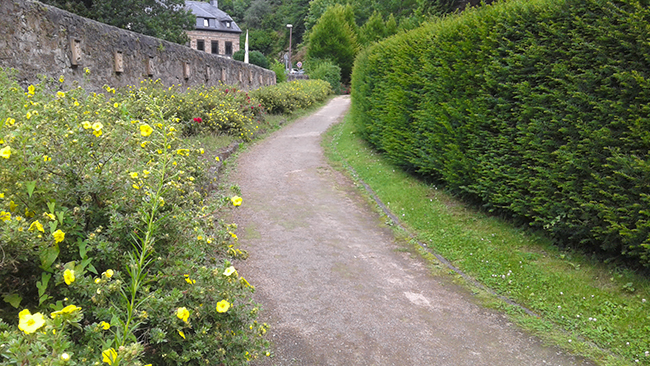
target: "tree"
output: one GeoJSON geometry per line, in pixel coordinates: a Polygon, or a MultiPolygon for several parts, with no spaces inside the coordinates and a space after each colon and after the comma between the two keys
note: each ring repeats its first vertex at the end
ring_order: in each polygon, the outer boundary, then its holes
{"type": "Polygon", "coordinates": [[[353,64],[358,48],[355,30],[354,16],[351,5],[342,6],[338,4],[328,8],[318,21],[311,31],[307,48],[307,59],[313,59],[330,60],[341,68],[341,76],[344,83],[349,82],[353,64]]]}
{"type": "Polygon", "coordinates": [[[186,30],[193,29],[195,22],[195,16],[184,8],[184,0],[42,0],[44,2],[82,16],[125,29],[182,44],[188,41],[186,30]]]}
{"type": "Polygon", "coordinates": [[[375,11],[362,27],[359,28],[358,36],[359,44],[363,46],[367,46],[373,42],[379,41],[387,36],[387,32],[386,25],[383,20],[379,12],[375,11]]]}
{"type": "MultiPolygon", "coordinates": [[[[249,51],[249,60],[250,64],[253,64],[267,69],[269,68],[269,64],[268,60],[261,52],[257,51],[249,51]]],[[[245,50],[239,50],[233,54],[233,59],[243,62],[245,57],[245,50]]]]}
{"type": "Polygon", "coordinates": [[[247,26],[254,28],[259,28],[262,24],[263,19],[267,14],[271,13],[271,7],[267,0],[254,0],[246,11],[244,16],[244,20],[247,26]]]}

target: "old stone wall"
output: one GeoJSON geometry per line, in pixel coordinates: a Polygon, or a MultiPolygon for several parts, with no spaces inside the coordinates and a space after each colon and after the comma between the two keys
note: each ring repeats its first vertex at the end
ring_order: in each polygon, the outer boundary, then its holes
{"type": "Polygon", "coordinates": [[[195,50],[188,47],[110,26],[31,0],[0,0],[0,67],[17,69],[19,82],[24,86],[39,82],[39,75],[57,78],[63,75],[66,84],[77,83],[89,91],[99,91],[105,85],[116,87],[139,84],[144,79],[160,79],[164,85],[178,85],[187,86],[202,85],[215,86],[220,82],[248,90],[277,83],[274,72],[257,66],[195,50]]]}

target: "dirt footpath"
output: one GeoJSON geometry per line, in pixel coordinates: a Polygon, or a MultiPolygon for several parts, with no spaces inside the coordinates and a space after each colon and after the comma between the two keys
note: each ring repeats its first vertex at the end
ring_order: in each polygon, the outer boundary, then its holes
{"type": "Polygon", "coordinates": [[[243,204],[237,211],[238,234],[243,248],[250,252],[250,259],[236,264],[239,273],[256,286],[255,300],[263,305],[261,320],[272,325],[267,337],[273,342],[273,356],[256,362],[262,365],[587,365],[584,361],[566,355],[557,349],[542,346],[539,341],[519,330],[499,313],[476,305],[467,291],[451,284],[448,280],[430,276],[421,259],[399,251],[391,232],[380,225],[379,215],[370,209],[348,179],[327,164],[320,146],[321,134],[347,111],[350,101],[348,97],[337,97],[316,113],[284,128],[240,156],[234,178],[242,190],[243,204]]]}

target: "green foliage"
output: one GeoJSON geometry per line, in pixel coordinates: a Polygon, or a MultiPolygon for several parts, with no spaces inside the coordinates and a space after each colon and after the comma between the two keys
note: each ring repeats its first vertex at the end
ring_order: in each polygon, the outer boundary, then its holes
{"type": "Polygon", "coordinates": [[[105,351],[113,360],[112,365],[246,364],[247,360],[260,355],[266,342],[260,336],[267,328],[255,322],[257,307],[250,300],[251,286],[236,274],[224,275],[230,260],[247,256],[238,248],[234,225],[218,220],[211,213],[232,209],[229,197],[222,194],[206,195],[204,188],[215,179],[207,174],[213,162],[205,158],[205,151],[182,137],[183,133],[227,130],[245,137],[260,106],[251,108],[248,95],[225,87],[182,92],[173,88],[163,88],[155,82],[120,92],[106,86],[104,94],[90,94],[80,88],[62,91],[62,82],[48,80],[25,91],[2,69],[0,83],[0,245],[6,259],[0,263],[0,292],[6,302],[0,303],[4,321],[0,335],[0,354],[3,364],[99,364],[105,351]],[[38,329],[19,331],[15,326],[28,310],[44,318],[38,329]],[[179,307],[188,309],[190,315],[187,323],[176,316],[179,307]],[[231,306],[227,312],[217,312],[216,305],[225,299],[231,306]]]}
{"type": "Polygon", "coordinates": [[[354,16],[351,6],[336,5],[329,8],[318,21],[310,34],[307,52],[308,59],[317,59],[330,60],[341,68],[341,77],[344,82],[349,82],[355,56],[357,52],[358,48],[356,37],[356,25],[353,20],[354,16]]]}
{"type": "Polygon", "coordinates": [[[373,42],[386,38],[387,34],[386,24],[384,22],[380,14],[375,11],[365,24],[359,28],[358,37],[360,45],[365,46],[369,45],[373,42]]]}
{"type": "Polygon", "coordinates": [[[311,80],[323,80],[329,83],[334,94],[341,94],[341,71],[340,67],[334,64],[330,61],[323,61],[313,60],[306,64],[306,71],[309,76],[311,80]]]}
{"type": "Polygon", "coordinates": [[[256,100],[260,100],[261,104],[271,113],[278,114],[289,114],[299,109],[308,107],[312,105],[316,102],[324,100],[331,92],[330,84],[322,80],[298,80],[290,82],[279,84],[255,90],[250,93],[256,100]]]}
{"type": "MultiPolygon", "coordinates": [[[[280,38],[277,32],[274,32],[262,29],[255,29],[249,31],[249,47],[258,51],[265,55],[270,55],[275,53],[276,45],[280,38]]],[[[245,44],[245,39],[246,35],[244,31],[240,37],[240,45],[245,44]]]]}
{"type": "Polygon", "coordinates": [[[182,45],[188,41],[186,30],[194,29],[196,17],[184,8],[184,0],[100,0],[45,0],[43,2],[94,20],[121,28],[171,41],[182,45]]]}
{"type": "Polygon", "coordinates": [[[579,245],[590,251],[602,251],[613,256],[624,256],[646,266],[650,265],[650,192],[648,187],[650,141],[645,131],[649,129],[650,71],[647,25],[650,9],[632,0],[590,1],[537,0],[501,3],[432,22],[419,29],[384,41],[359,54],[353,76],[353,112],[365,137],[402,166],[445,182],[451,191],[483,204],[489,210],[509,215],[545,231],[559,243],[579,245]]]}
{"type": "Polygon", "coordinates": [[[286,81],[287,80],[287,76],[285,72],[285,65],[275,60],[272,60],[270,69],[275,72],[276,76],[276,83],[282,83],[286,81]]]}
{"type": "MultiPolygon", "coordinates": [[[[257,51],[249,51],[249,62],[252,64],[268,69],[269,67],[269,63],[267,59],[261,52],[257,51]]],[[[233,59],[244,62],[245,50],[241,49],[233,54],[233,59]]]]}
{"type": "Polygon", "coordinates": [[[248,27],[257,28],[262,27],[262,23],[266,15],[271,12],[271,6],[268,1],[262,0],[254,0],[246,11],[244,17],[244,21],[248,27]]]}

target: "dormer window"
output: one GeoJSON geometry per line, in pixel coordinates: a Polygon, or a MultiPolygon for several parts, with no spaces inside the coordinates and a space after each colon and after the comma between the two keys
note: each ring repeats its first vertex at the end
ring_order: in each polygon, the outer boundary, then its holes
{"type": "Polygon", "coordinates": [[[205,18],[204,17],[203,22],[204,27],[209,27],[209,20],[205,18]]]}
{"type": "Polygon", "coordinates": [[[226,23],[226,27],[229,28],[231,28],[231,22],[227,21],[226,23]]]}

